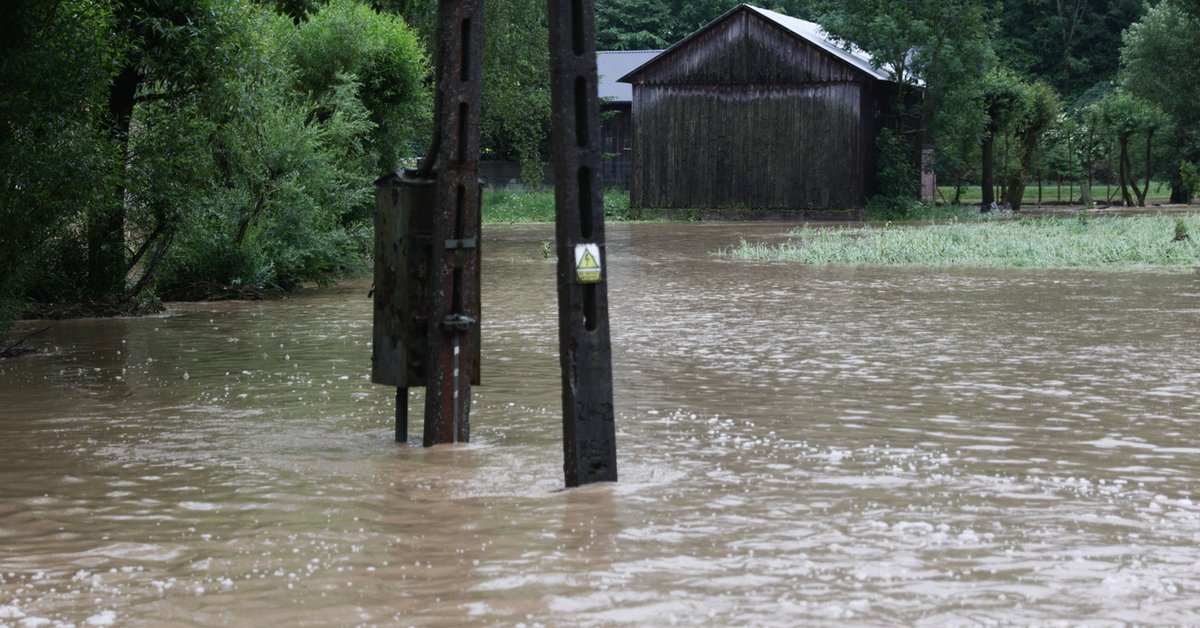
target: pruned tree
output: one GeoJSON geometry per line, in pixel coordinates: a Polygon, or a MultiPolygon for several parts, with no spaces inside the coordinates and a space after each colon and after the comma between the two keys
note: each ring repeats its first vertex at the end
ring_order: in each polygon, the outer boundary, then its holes
{"type": "Polygon", "coordinates": [[[1010,72],[998,68],[990,73],[979,83],[981,109],[986,115],[981,136],[981,185],[982,191],[981,212],[989,212],[996,203],[995,194],[995,150],[996,140],[1008,132],[1015,118],[1021,115],[1023,92],[1020,80],[1010,72]]]}
{"type": "Polygon", "coordinates": [[[1013,211],[1020,211],[1028,178],[1033,171],[1033,166],[1041,139],[1054,124],[1062,109],[1061,102],[1053,88],[1042,82],[1018,83],[1020,100],[1012,120],[1012,129],[1021,152],[1019,167],[1009,173],[1005,188],[1005,201],[1013,211]]]}
{"type": "Polygon", "coordinates": [[[1118,150],[1118,177],[1124,206],[1145,206],[1145,201],[1154,172],[1154,137],[1171,122],[1160,108],[1123,90],[1118,91],[1106,97],[1096,105],[1103,124],[1116,141],[1118,150]],[[1141,171],[1144,181],[1144,185],[1137,184],[1138,172],[1134,169],[1131,146],[1136,138],[1144,141],[1145,151],[1141,171]]]}

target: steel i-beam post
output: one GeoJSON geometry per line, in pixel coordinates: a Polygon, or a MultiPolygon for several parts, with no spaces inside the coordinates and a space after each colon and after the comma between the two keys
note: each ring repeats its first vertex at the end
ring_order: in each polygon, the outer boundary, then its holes
{"type": "Polygon", "coordinates": [[[599,178],[601,160],[595,45],[595,20],[593,0],[549,0],[553,149],[555,169],[556,226],[560,353],[563,393],[564,467],[567,487],[617,479],[611,357],[607,293],[608,273],[605,244],[602,184],[599,178]]]}
{"type": "Polygon", "coordinates": [[[437,52],[440,149],[436,174],[436,210],[434,215],[430,280],[424,440],[424,446],[469,441],[472,363],[478,321],[479,225],[481,202],[478,175],[484,0],[441,0],[438,7],[438,41],[437,52]]]}

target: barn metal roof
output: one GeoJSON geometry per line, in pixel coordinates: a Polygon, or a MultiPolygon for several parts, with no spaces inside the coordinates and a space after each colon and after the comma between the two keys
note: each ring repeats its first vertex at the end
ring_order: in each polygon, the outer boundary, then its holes
{"type": "Polygon", "coordinates": [[[742,6],[754,11],[822,49],[879,80],[892,81],[892,76],[890,72],[882,68],[876,69],[872,64],[871,55],[853,46],[848,48],[830,39],[825,30],[818,24],[746,4],[742,6]]]}
{"type": "Polygon", "coordinates": [[[600,99],[606,99],[612,102],[632,102],[632,85],[620,83],[617,80],[661,54],[662,50],[637,50],[635,51],[603,51],[597,52],[597,66],[599,78],[598,92],[600,99]]]}
{"type": "MultiPolygon", "coordinates": [[[[875,68],[869,53],[852,46],[845,46],[829,38],[828,33],[818,24],[747,4],[740,4],[690,35],[661,52],[670,52],[680,47],[697,35],[736,12],[744,10],[752,11],[872,77],[882,81],[893,81],[891,73],[885,68],[875,68]]],[[[622,83],[631,83],[633,76],[659,57],[658,53],[630,70],[618,80],[622,83]]]]}

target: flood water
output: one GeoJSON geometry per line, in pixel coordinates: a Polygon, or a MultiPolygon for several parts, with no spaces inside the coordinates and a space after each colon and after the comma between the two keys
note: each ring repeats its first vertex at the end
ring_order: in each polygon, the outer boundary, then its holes
{"type": "Polygon", "coordinates": [[[0,364],[0,625],[600,625],[1089,623],[1200,623],[1200,279],[1196,274],[821,268],[732,261],[709,254],[740,239],[775,239],[784,225],[609,225],[612,317],[620,482],[563,492],[554,264],[540,257],[549,226],[488,227],[485,236],[484,387],[476,389],[470,444],[422,450],[417,414],[408,446],[393,443],[393,391],[369,383],[370,302],[365,281],[267,302],[173,305],[165,315],[141,319],[55,322],[36,342],[45,351],[0,364]]]}

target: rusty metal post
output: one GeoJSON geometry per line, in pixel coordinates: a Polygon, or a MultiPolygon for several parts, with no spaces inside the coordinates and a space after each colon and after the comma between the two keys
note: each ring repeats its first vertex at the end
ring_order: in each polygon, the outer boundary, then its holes
{"type": "Polygon", "coordinates": [[[479,229],[481,201],[478,173],[483,31],[483,0],[441,0],[438,5],[437,88],[440,154],[426,157],[437,160],[436,195],[429,286],[429,306],[424,446],[468,441],[472,370],[478,320],[479,229]]]}
{"type": "Polygon", "coordinates": [[[560,354],[563,392],[564,470],[568,488],[594,482],[617,481],[617,476],[607,284],[602,185],[599,176],[601,154],[596,57],[594,4],[592,0],[548,0],[550,43],[553,145],[554,149],[560,354]]]}

